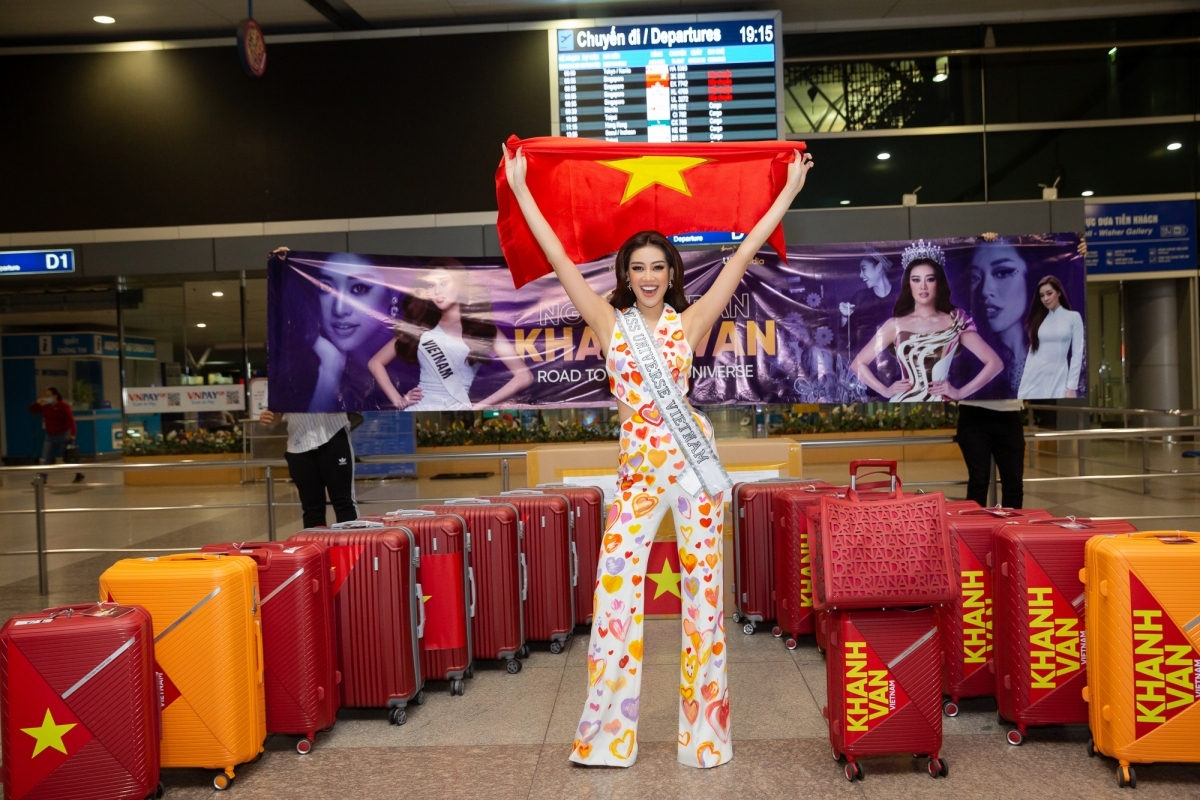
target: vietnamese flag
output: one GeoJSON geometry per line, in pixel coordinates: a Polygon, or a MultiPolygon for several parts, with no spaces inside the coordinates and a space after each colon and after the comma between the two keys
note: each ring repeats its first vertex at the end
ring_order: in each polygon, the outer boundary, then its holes
{"type": "MultiPolygon", "coordinates": [[[[506,143],[511,154],[522,147],[528,163],[527,184],[540,209],[574,263],[584,263],[616,251],[624,241],[636,232],[653,229],[665,235],[705,232],[749,232],[771,206],[786,183],[788,163],[794,159],[793,151],[805,151],[805,143],[780,141],[701,143],[616,143],[560,137],[543,137],[521,140],[514,136],[506,143]]],[[[553,270],[527,225],[507,181],[503,160],[497,170],[498,233],[516,288],[553,270]]],[[[767,240],[782,258],[786,258],[784,234],[780,224],[767,240]]]]}

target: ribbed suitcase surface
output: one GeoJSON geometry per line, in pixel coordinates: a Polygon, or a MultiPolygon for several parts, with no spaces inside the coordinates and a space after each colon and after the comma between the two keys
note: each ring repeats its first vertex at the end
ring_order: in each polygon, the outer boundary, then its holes
{"type": "Polygon", "coordinates": [[[568,484],[539,484],[536,489],[547,490],[566,496],[573,506],[575,547],[578,560],[577,577],[575,589],[575,606],[576,624],[590,624],[593,617],[593,601],[605,520],[605,508],[603,490],[597,487],[568,484]]]}
{"type": "Polygon", "coordinates": [[[939,666],[940,657],[934,609],[926,608],[914,610],[839,611],[832,614],[826,663],[828,702],[825,711],[834,753],[848,758],[847,777],[857,757],[893,753],[908,753],[928,756],[936,763],[942,742],[939,666]]]}
{"type": "Polygon", "coordinates": [[[851,489],[844,500],[828,494],[821,499],[819,542],[820,568],[816,569],[815,606],[819,608],[873,608],[944,603],[951,600],[956,592],[956,583],[953,578],[951,552],[943,495],[939,493],[915,496],[901,496],[897,490],[889,500],[863,500],[851,489]]]}
{"type": "Polygon", "coordinates": [[[836,487],[814,480],[788,486],[775,494],[772,503],[772,515],[774,530],[775,595],[777,620],[780,631],[789,635],[784,645],[793,650],[797,645],[795,636],[814,633],[814,623],[812,599],[812,567],[808,521],[805,509],[818,501],[823,494],[837,491],[836,487]]]}
{"type": "Polygon", "coordinates": [[[1119,760],[1119,783],[1136,781],[1130,763],[1200,762],[1200,589],[1200,533],[1161,531],[1092,539],[1087,543],[1085,559],[1088,637],[1087,691],[1091,729],[1097,751],[1119,760]]]}
{"type": "Polygon", "coordinates": [[[462,516],[421,510],[410,511],[400,510],[381,517],[369,516],[359,518],[403,525],[414,532],[420,552],[420,564],[417,576],[425,597],[426,623],[421,643],[421,671],[425,680],[450,680],[452,694],[462,694],[464,687],[462,680],[470,670],[472,659],[471,620],[474,610],[474,593],[473,578],[469,564],[470,536],[466,521],[462,516]]]}
{"type": "Polygon", "coordinates": [[[528,573],[527,601],[525,605],[525,634],[528,641],[550,641],[552,652],[559,653],[575,627],[575,609],[574,602],[578,563],[573,535],[571,503],[565,496],[541,490],[518,490],[480,499],[513,504],[519,510],[524,526],[524,550],[528,573]]]}
{"type": "Polygon", "coordinates": [[[752,633],[757,623],[776,619],[773,519],[773,499],[778,492],[800,483],[800,479],[788,478],[773,478],[768,480],[735,483],[732,493],[735,569],[734,593],[736,609],[735,622],[746,622],[745,633],[752,633]]]}
{"type": "Polygon", "coordinates": [[[184,554],[118,561],[100,576],[100,597],[125,605],[140,605],[150,612],[154,622],[156,667],[163,703],[162,718],[161,765],[223,769],[231,779],[235,765],[251,760],[261,752],[266,734],[262,629],[257,567],[253,559],[215,554],[184,554]]]}
{"type": "Polygon", "coordinates": [[[204,546],[201,551],[251,557],[258,566],[263,632],[267,732],[304,736],[296,748],[303,754],[311,749],[316,733],[333,725],[340,705],[340,696],[333,614],[332,572],[327,548],[321,543],[289,544],[274,542],[245,542],[204,546]]]}
{"type": "Polygon", "coordinates": [[[1094,536],[1125,533],[1137,530],[1127,522],[1066,518],[1052,518],[1004,523],[995,529],[993,554],[995,587],[995,688],[1000,717],[1016,723],[1017,729],[1007,734],[1011,743],[1020,744],[1030,726],[1082,723],[1087,722],[1087,708],[1081,694],[1086,683],[1087,637],[1084,627],[1084,586],[1079,577],[1084,561],[1085,543],[1094,536]]]}
{"type": "Polygon", "coordinates": [[[329,527],[302,530],[288,540],[293,543],[320,542],[328,546],[334,575],[334,614],[339,668],[342,674],[341,703],[348,707],[393,708],[390,720],[397,725],[407,720],[405,708],[410,700],[420,704],[423,679],[420,669],[419,642],[421,627],[421,591],[416,579],[417,558],[415,538],[407,527],[355,521],[329,527]]]}
{"type": "Polygon", "coordinates": [[[140,800],[155,792],[159,779],[159,720],[158,693],[154,677],[153,627],[150,615],[140,607],[91,604],[58,608],[14,617],[0,629],[0,734],[3,738],[3,764],[0,769],[6,799],[51,798],[65,800],[140,800]]]}
{"type": "Polygon", "coordinates": [[[959,591],[951,602],[938,609],[939,631],[943,656],[943,694],[950,696],[950,702],[944,706],[948,715],[957,715],[957,703],[962,698],[989,696],[995,693],[995,677],[992,663],[994,643],[994,621],[992,564],[993,530],[1007,521],[1050,518],[1050,514],[1042,510],[1025,510],[1001,508],[947,509],[954,562],[954,573],[958,578],[959,591]]]}
{"type": "Polygon", "coordinates": [[[472,626],[473,655],[475,659],[498,659],[507,662],[509,671],[514,673],[520,670],[520,663],[517,659],[525,644],[524,619],[524,602],[526,597],[527,571],[523,549],[523,529],[517,508],[510,503],[493,503],[473,498],[455,501],[449,504],[421,506],[421,510],[458,515],[466,521],[471,537],[469,560],[475,583],[475,613],[472,626]]]}

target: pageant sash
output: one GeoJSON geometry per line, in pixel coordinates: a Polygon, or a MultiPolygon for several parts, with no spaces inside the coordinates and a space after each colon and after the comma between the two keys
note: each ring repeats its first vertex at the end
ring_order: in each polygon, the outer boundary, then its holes
{"type": "Polygon", "coordinates": [[[466,408],[471,407],[469,387],[463,383],[462,378],[455,372],[453,364],[436,339],[432,329],[421,337],[418,348],[422,379],[429,374],[435,375],[447,394],[466,408]]]}
{"type": "Polygon", "coordinates": [[[640,312],[635,307],[617,312],[616,319],[622,334],[631,347],[638,368],[646,382],[642,389],[648,389],[674,440],[688,464],[675,481],[690,494],[697,497],[701,487],[711,500],[732,487],[732,481],[720,462],[713,447],[697,424],[690,406],[674,381],[658,347],[640,312]]]}

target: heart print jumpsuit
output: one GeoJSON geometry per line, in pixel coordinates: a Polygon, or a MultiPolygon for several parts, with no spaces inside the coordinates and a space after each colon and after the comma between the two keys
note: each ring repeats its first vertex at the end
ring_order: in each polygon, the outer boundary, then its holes
{"type": "MultiPolygon", "coordinates": [[[[606,366],[613,395],[637,412],[621,427],[616,499],[608,512],[594,594],[594,619],[588,650],[588,693],[570,758],[584,765],[632,766],[638,753],[637,733],[644,662],[643,625],[647,570],[651,545],[665,513],[674,514],[681,573],[682,639],[679,667],[678,760],[685,765],[704,768],[717,766],[732,759],[726,666],[727,654],[723,616],[722,577],[723,496],[689,495],[675,481],[686,464],[650,394],[642,392],[643,378],[619,327],[613,333],[606,366]]],[[[653,336],[678,387],[686,395],[693,354],[684,337],[680,315],[666,305],[653,336]]],[[[694,414],[707,439],[712,440],[712,426],[702,414],[694,414]]]]}

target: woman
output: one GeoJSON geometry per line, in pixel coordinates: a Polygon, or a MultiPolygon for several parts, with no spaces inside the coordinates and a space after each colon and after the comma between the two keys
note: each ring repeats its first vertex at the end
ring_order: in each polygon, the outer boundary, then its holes
{"type": "MultiPolygon", "coordinates": [[[[48,387],[42,397],[30,404],[28,408],[30,413],[42,416],[45,433],[40,464],[53,464],[60,452],[66,457],[66,449],[76,439],[77,428],[71,407],[63,399],[59,391],[54,387],[48,387]]],[[[74,483],[81,483],[84,479],[83,473],[77,472],[74,478],[74,483]]],[[[42,472],[43,482],[48,482],[49,475],[42,472]]]]}
{"type": "Polygon", "coordinates": [[[724,492],[700,491],[700,485],[728,485],[695,476],[715,464],[711,424],[677,393],[686,393],[694,348],[709,332],[737,288],[749,264],[802,188],[812,157],[796,153],[784,189],[727,262],[708,291],[690,305],[685,293],[682,257],[666,237],[652,230],[636,234],[623,244],[615,258],[616,286],[607,300],[592,290],[539,210],[526,185],[526,160],[521,148],[511,155],[504,147],[506,176],[525,218],[576,309],[600,340],[621,423],[617,495],[608,515],[594,597],[594,621],[589,645],[587,698],[570,759],[584,765],[632,766],[636,758],[643,648],[643,591],[653,536],[668,509],[674,516],[681,559],[683,618],[677,759],[685,765],[706,768],[732,759],[723,616],[721,544],[724,492]],[[671,396],[665,415],[652,391],[671,396]],[[666,378],[670,378],[653,384],[645,376],[666,378]]]}
{"type": "Polygon", "coordinates": [[[900,296],[893,309],[893,315],[854,359],[851,370],[870,388],[893,402],[918,402],[956,400],[969,397],[993,379],[1004,368],[1001,359],[979,335],[971,318],[952,304],[944,267],[945,256],[941,248],[921,240],[903,252],[904,271],[900,296]],[[983,365],[979,373],[963,387],[954,387],[949,380],[950,366],[960,344],[977,357],[983,365]],[[871,370],[870,363],[888,347],[893,348],[901,370],[900,379],[885,385],[871,370]]]}
{"type": "Polygon", "coordinates": [[[465,270],[448,261],[425,274],[412,294],[403,300],[403,320],[396,325],[396,340],[385,345],[369,360],[368,367],[383,392],[397,409],[410,411],[461,410],[499,405],[531,384],[532,375],[509,341],[491,320],[491,308],[487,300],[471,305],[468,288],[464,287],[465,270]],[[480,364],[492,358],[493,354],[510,369],[512,376],[503,386],[476,404],[471,402],[470,391],[480,364]],[[394,385],[386,368],[397,357],[408,364],[420,364],[420,379],[417,387],[402,395],[394,385]]]}
{"type": "Polygon", "coordinates": [[[981,332],[987,342],[1002,355],[1003,374],[999,382],[1003,387],[1002,397],[1012,397],[1020,385],[1024,364],[1021,354],[1026,352],[1027,343],[1024,319],[1029,300],[1029,266],[1013,244],[996,240],[997,233],[984,233],[982,241],[974,251],[969,269],[971,292],[971,307],[974,317],[983,321],[984,328],[981,332]]]}
{"type": "Polygon", "coordinates": [[[1027,318],[1026,327],[1030,344],[1017,396],[1021,399],[1076,398],[1084,353],[1084,328],[1081,315],[1071,309],[1061,282],[1051,274],[1040,281],[1027,318]]]}

